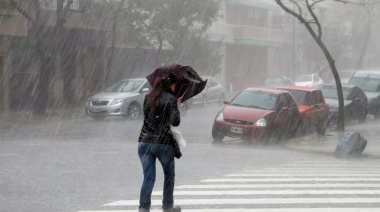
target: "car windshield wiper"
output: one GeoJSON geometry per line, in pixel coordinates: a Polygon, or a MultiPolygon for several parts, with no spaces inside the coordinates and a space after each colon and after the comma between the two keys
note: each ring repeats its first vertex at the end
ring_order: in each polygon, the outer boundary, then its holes
{"type": "Polygon", "coordinates": [[[254,108],[258,109],[267,110],[266,108],[255,105],[249,105],[250,108],[254,108]]]}
{"type": "Polygon", "coordinates": [[[234,104],[230,104],[234,106],[247,107],[245,105],[233,103],[234,104]]]}

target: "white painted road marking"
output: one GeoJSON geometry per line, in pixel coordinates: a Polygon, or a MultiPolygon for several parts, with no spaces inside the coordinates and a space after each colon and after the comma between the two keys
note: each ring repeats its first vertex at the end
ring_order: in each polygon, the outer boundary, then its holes
{"type": "MultiPolygon", "coordinates": [[[[372,203],[380,203],[380,198],[255,198],[249,199],[245,198],[239,199],[203,199],[176,199],[175,202],[178,205],[184,206],[195,205],[234,205],[238,204],[253,205],[257,205],[261,204],[268,205],[274,205],[297,204],[330,204],[334,203],[339,204],[343,204],[372,203]]],[[[138,206],[139,202],[138,200],[122,200],[102,205],[105,206],[138,206]]],[[[159,206],[162,204],[162,200],[152,200],[151,203],[152,206],[159,206]]]]}
{"type": "MultiPolygon", "coordinates": [[[[237,209],[184,209],[181,211],[188,212],[379,212],[380,208],[284,208],[258,209],[257,209],[235,208],[237,209]]],[[[136,210],[100,210],[98,211],[78,211],[81,212],[136,212],[136,210]]],[[[150,210],[150,212],[162,212],[161,208],[157,210],[152,209],[154,210],[150,210]]]]}

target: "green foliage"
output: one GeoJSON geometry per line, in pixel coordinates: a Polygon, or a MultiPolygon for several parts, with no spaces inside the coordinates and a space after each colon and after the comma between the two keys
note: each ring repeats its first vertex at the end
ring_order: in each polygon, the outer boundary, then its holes
{"type": "Polygon", "coordinates": [[[8,0],[0,0],[0,10],[3,9],[11,9],[12,7],[9,2],[8,0]]]}
{"type": "Polygon", "coordinates": [[[144,1],[139,1],[135,2],[136,10],[139,11],[140,21],[136,22],[136,27],[141,30],[142,34],[159,53],[164,48],[172,50],[171,58],[167,58],[166,62],[181,61],[189,65],[196,64],[203,64],[208,67],[210,66],[215,67],[215,60],[217,60],[217,55],[214,54],[213,47],[207,44],[209,42],[204,36],[205,32],[218,17],[220,2],[219,0],[148,0],[144,1]],[[209,58],[215,55],[214,61],[209,58]]]}

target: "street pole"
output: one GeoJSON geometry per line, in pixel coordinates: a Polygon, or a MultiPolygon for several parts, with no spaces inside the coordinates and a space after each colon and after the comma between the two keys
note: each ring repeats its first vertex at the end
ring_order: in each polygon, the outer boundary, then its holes
{"type": "MultiPolygon", "coordinates": [[[[292,35],[293,40],[292,45],[293,43],[292,60],[292,67],[291,74],[290,74],[292,79],[294,79],[296,75],[297,71],[296,70],[296,56],[297,52],[296,37],[296,19],[297,18],[293,17],[293,37],[292,35]]],[[[295,10],[295,5],[293,5],[293,10],[295,10]]]]}

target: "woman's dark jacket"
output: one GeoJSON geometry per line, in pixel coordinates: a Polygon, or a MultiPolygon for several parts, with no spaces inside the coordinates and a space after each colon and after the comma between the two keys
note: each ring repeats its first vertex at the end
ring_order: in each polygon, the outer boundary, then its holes
{"type": "Polygon", "coordinates": [[[144,120],[143,124],[139,138],[139,142],[143,141],[144,142],[164,144],[171,144],[176,145],[176,142],[173,137],[170,131],[170,125],[177,126],[180,124],[180,113],[177,106],[177,102],[175,97],[171,91],[163,91],[161,94],[158,106],[155,111],[152,111],[151,107],[147,105],[147,98],[149,94],[145,96],[144,105],[144,120]]]}

